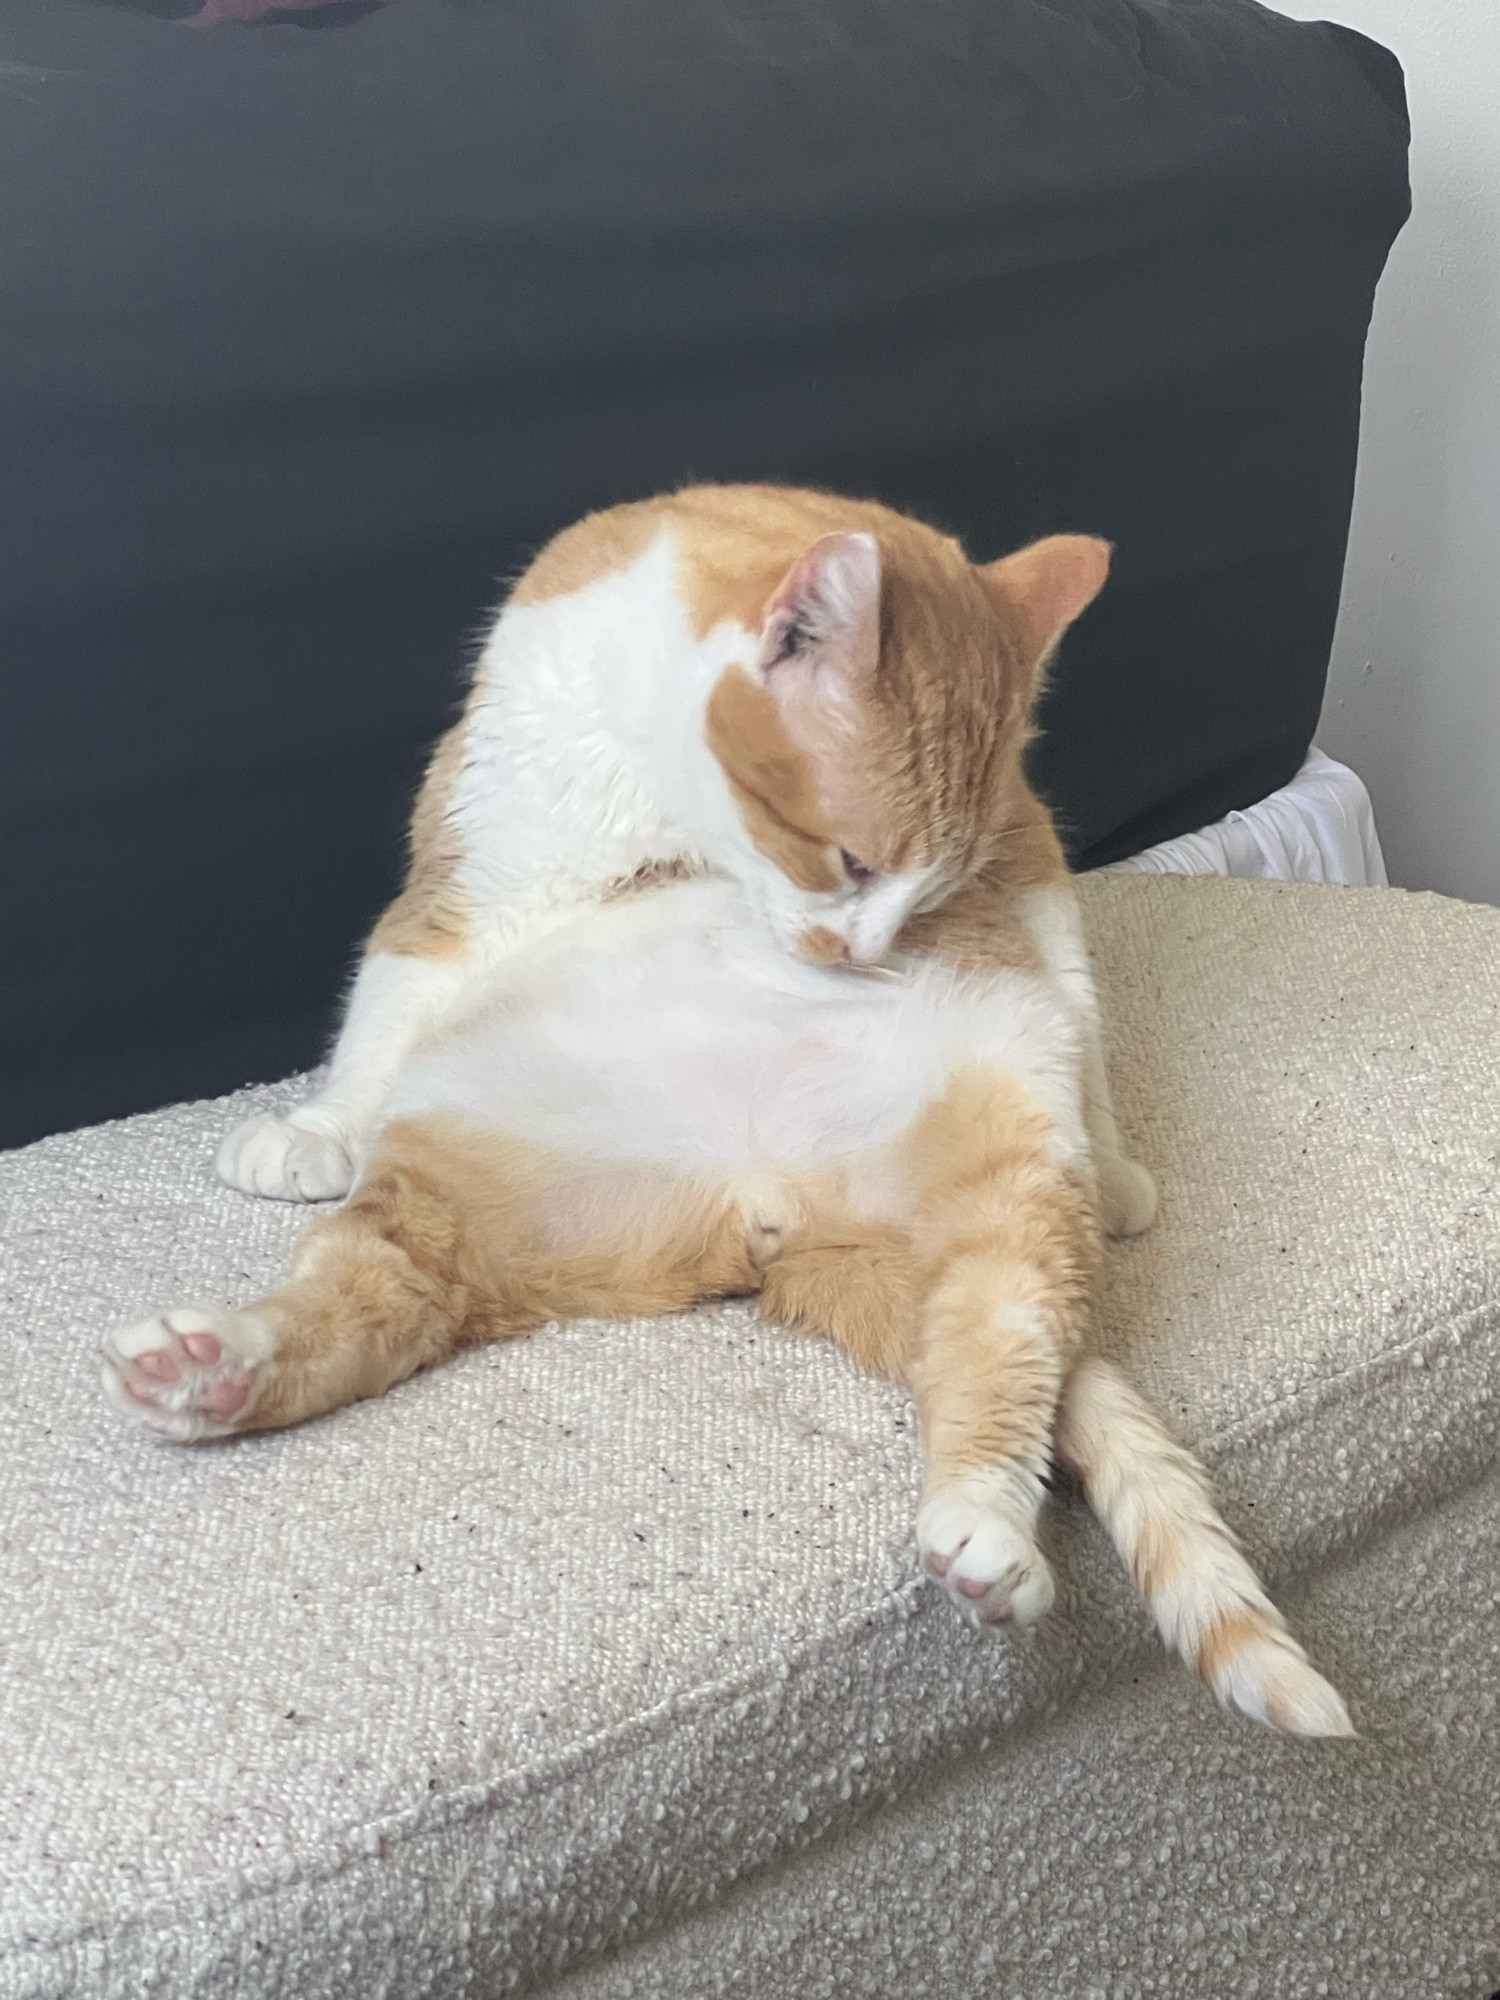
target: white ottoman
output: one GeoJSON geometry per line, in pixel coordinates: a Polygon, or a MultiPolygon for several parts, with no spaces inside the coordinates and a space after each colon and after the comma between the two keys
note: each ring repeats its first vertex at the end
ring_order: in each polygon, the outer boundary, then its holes
{"type": "Polygon", "coordinates": [[[120,1426],[98,1393],[94,1349],[104,1325],[183,1298],[244,1298],[273,1278],[303,1217],[220,1187],[209,1163],[230,1122],[297,1097],[298,1081],[44,1141],[0,1161],[0,1649],[0,2000],[204,1995],[204,2000],[402,2000],[543,1990],[580,1996],[1023,1996],[1023,2000],[1239,1995],[1481,2000],[1500,1983],[1500,1571],[1495,1426],[1500,1356],[1500,912],[1393,892],[1130,878],[1085,883],[1123,1124],[1163,1188],[1157,1228],[1111,1253],[1099,1335],[1212,1464],[1226,1508],[1363,1732],[1356,1744],[1289,1742],[1227,1715],[1157,1648],[1095,1524],[1065,1495],[1048,1524],[1064,1592],[1032,1643],[971,1632],[916,1577],[910,1535],[917,1467],[905,1397],[734,1305],[669,1322],[566,1326],[483,1352],[304,1429],[179,1451],[120,1426]]]}

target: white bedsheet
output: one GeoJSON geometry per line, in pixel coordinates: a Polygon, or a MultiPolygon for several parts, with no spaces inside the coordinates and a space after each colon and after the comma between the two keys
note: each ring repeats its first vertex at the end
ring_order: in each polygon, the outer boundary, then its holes
{"type": "Polygon", "coordinates": [[[1368,792],[1355,772],[1313,747],[1292,782],[1252,806],[1230,813],[1225,819],[1112,864],[1105,872],[1205,875],[1385,887],[1388,878],[1368,792]]]}

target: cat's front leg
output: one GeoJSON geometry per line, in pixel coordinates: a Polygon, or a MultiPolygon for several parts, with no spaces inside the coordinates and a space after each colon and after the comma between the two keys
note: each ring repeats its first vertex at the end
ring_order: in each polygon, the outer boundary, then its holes
{"type": "Polygon", "coordinates": [[[1078,1023],[1081,1045],[1081,1087],[1083,1110],[1099,1189],[1101,1221],[1107,1234],[1118,1237],[1136,1236],[1150,1226],[1157,1211],[1157,1190],[1149,1170],[1128,1156],[1116,1120],[1104,1052],[1098,1001],[1076,894],[1069,882],[1059,882],[1029,891],[1023,907],[1025,925],[1049,975],[1065,993],[1078,1023]]]}
{"type": "Polygon", "coordinates": [[[283,1200],[313,1202],[340,1198],[348,1193],[379,1121],[390,1084],[415,1045],[449,1016],[471,970],[467,956],[410,956],[371,950],[365,957],[354,983],[323,1092],[283,1117],[263,1115],[244,1122],[229,1134],[218,1151],[215,1168],[223,1181],[247,1193],[283,1200]]]}
{"type": "Polygon", "coordinates": [[[1158,1202],[1155,1180],[1145,1166],[1127,1156],[1114,1114],[1097,1014],[1084,1022],[1085,1039],[1083,1077],[1085,1118],[1098,1182],[1101,1224],[1109,1236],[1128,1237],[1143,1233],[1155,1218],[1158,1202]]]}

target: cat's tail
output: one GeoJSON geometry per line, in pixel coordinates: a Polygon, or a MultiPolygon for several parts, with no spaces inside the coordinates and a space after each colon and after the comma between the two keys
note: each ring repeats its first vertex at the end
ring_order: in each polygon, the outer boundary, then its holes
{"type": "Polygon", "coordinates": [[[1173,1438],[1120,1371],[1099,1358],[1085,1357],[1070,1376],[1059,1413],[1057,1444],[1061,1460],[1076,1473],[1169,1646],[1197,1669],[1219,1700],[1279,1729],[1306,1736],[1350,1736],[1355,1733],[1340,1696],[1311,1666],[1217,1512],[1204,1471],[1173,1438]]]}

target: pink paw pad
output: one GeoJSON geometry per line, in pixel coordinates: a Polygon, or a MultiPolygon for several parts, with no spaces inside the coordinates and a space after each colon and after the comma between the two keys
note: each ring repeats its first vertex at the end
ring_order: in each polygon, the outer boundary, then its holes
{"type": "Polygon", "coordinates": [[[268,1325],[255,1315],[227,1311],[183,1309],[117,1331],[106,1341],[102,1364],[103,1387],[115,1407],[157,1433],[180,1443],[223,1434],[243,1421],[268,1372],[272,1344],[268,1325]]]}
{"type": "Polygon", "coordinates": [[[137,1369],[163,1382],[175,1382],[178,1378],[178,1369],[170,1353],[164,1350],[147,1350],[135,1358],[137,1369]]]}
{"type": "Polygon", "coordinates": [[[982,1625],[1012,1624],[1025,1630],[1035,1624],[1053,1602],[1054,1590],[1050,1569],[1026,1523],[996,1504],[981,1484],[977,1493],[958,1483],[925,1501],[918,1517],[917,1538],[924,1569],[970,1622],[982,1625]]]}

